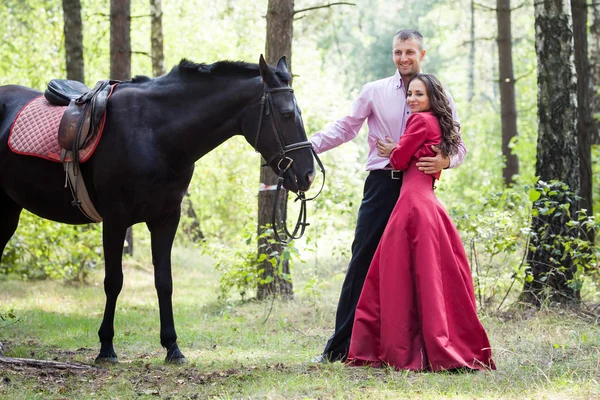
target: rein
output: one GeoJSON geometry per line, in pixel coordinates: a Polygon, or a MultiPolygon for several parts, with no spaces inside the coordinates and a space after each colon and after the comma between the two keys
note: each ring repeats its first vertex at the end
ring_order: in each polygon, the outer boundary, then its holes
{"type": "Polygon", "coordinates": [[[286,145],[282,130],[279,125],[278,121],[271,112],[274,106],[272,98],[273,93],[291,92],[293,96],[293,90],[291,87],[269,88],[265,86],[263,95],[261,99],[261,106],[254,149],[257,149],[264,116],[271,114],[271,125],[277,141],[278,152],[273,155],[266,160],[265,165],[270,165],[277,157],[281,157],[276,166],[279,170],[277,188],[276,190],[272,214],[272,226],[275,239],[280,243],[285,245],[289,244],[292,240],[302,238],[306,228],[310,224],[306,222],[307,213],[305,204],[319,196],[324,186],[325,180],[325,170],[321,161],[314,150],[310,141],[303,141],[286,145]],[[306,198],[304,191],[299,191],[295,200],[301,202],[300,210],[296,224],[291,234],[287,227],[287,207],[288,191],[284,189],[286,205],[283,212],[283,230],[287,239],[282,239],[278,231],[276,214],[281,190],[284,180],[283,175],[291,166],[294,160],[287,156],[287,153],[309,147],[318,164],[323,175],[323,182],[317,194],[310,198],[306,198]]]}

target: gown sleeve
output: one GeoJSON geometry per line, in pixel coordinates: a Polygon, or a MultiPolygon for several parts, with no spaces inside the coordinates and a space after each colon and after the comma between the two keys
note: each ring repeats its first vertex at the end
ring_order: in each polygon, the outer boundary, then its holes
{"type": "Polygon", "coordinates": [[[424,144],[427,137],[427,125],[426,118],[417,113],[412,115],[411,116],[407,123],[406,129],[397,146],[390,154],[390,162],[393,168],[399,170],[403,170],[407,169],[411,159],[417,150],[424,144]]]}

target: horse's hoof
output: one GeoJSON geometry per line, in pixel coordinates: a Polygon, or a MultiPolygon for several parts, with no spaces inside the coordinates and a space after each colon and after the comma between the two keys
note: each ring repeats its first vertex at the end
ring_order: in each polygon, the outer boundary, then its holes
{"type": "Polygon", "coordinates": [[[171,364],[185,364],[187,363],[187,359],[182,355],[181,357],[168,357],[168,355],[165,359],[165,362],[171,364]]]}
{"type": "Polygon", "coordinates": [[[102,357],[98,356],[95,360],[95,364],[116,364],[119,362],[117,357],[102,357]]]}

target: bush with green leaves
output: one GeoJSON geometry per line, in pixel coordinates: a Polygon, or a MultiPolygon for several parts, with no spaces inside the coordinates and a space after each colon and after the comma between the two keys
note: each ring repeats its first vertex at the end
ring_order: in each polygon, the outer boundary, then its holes
{"type": "Polygon", "coordinates": [[[21,216],[19,227],[5,249],[0,267],[0,273],[15,275],[25,279],[45,279],[45,278],[84,282],[90,271],[102,262],[102,249],[101,230],[99,224],[77,226],[62,224],[41,218],[24,211],[21,216]]]}
{"type": "MultiPolygon", "coordinates": [[[[451,214],[461,234],[473,273],[475,293],[481,308],[486,309],[493,305],[498,309],[504,305],[512,292],[511,300],[517,300],[514,288],[515,283],[523,284],[533,280],[531,265],[528,264],[528,253],[542,250],[550,254],[547,262],[553,266],[550,273],[555,274],[565,270],[567,261],[575,265],[576,272],[568,284],[581,290],[587,276],[598,273],[599,248],[587,240],[585,233],[589,231],[600,232],[600,226],[593,216],[588,216],[584,210],[571,211],[573,204],[580,199],[561,182],[540,182],[518,184],[502,190],[483,190],[480,197],[468,204],[455,204],[451,214]],[[536,229],[532,229],[532,222],[541,216],[549,217],[549,222],[540,226],[536,229]]],[[[544,277],[540,283],[544,284],[548,277],[544,277]]]]}
{"type": "Polygon", "coordinates": [[[522,185],[504,189],[483,191],[479,197],[469,204],[458,205],[450,211],[452,217],[461,235],[473,274],[476,298],[482,308],[486,309],[493,305],[500,307],[514,284],[515,280],[523,279],[524,251],[528,239],[531,202],[529,196],[530,185],[522,185]]]}
{"type": "Polygon", "coordinates": [[[204,242],[203,251],[215,259],[215,267],[221,274],[219,299],[224,301],[232,290],[236,290],[245,301],[251,293],[255,292],[257,287],[272,282],[276,277],[280,277],[284,280],[291,281],[291,276],[283,271],[283,263],[288,261],[291,269],[294,261],[298,259],[298,251],[292,244],[283,246],[281,252],[272,250],[270,244],[274,243],[272,230],[266,228],[259,238],[267,241],[261,248],[257,248],[258,238],[256,233],[247,231],[244,235],[244,239],[237,247],[226,246],[221,240],[209,240],[204,242]],[[263,264],[267,260],[273,267],[274,275],[264,276],[263,264]]]}
{"type": "Polygon", "coordinates": [[[581,198],[572,191],[565,183],[558,181],[537,181],[533,195],[532,222],[531,239],[529,245],[528,264],[526,270],[527,291],[521,296],[526,300],[530,296],[536,296],[534,303],[540,304],[546,301],[554,301],[566,304],[576,304],[580,302],[580,293],[586,278],[591,273],[598,273],[598,249],[591,240],[599,230],[600,226],[593,216],[588,216],[586,210],[579,209],[578,204],[581,198]],[[539,298],[541,293],[543,298],[539,298]]]}

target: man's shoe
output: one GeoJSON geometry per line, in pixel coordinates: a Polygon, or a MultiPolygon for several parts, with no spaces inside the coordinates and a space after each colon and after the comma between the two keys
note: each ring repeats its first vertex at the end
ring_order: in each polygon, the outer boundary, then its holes
{"type": "Polygon", "coordinates": [[[311,359],[312,364],[313,363],[328,363],[329,361],[329,360],[325,355],[321,354],[311,359]]]}

